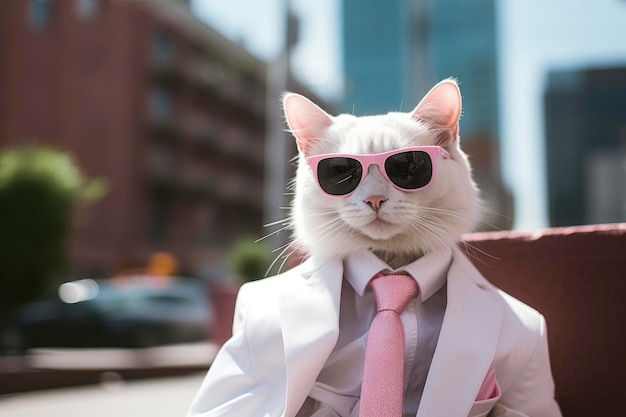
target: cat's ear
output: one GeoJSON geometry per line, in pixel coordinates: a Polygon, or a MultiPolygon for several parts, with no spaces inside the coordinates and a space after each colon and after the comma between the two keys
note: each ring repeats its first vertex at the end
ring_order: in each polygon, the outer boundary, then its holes
{"type": "Polygon", "coordinates": [[[462,107],[460,90],[455,80],[451,79],[447,79],[440,82],[431,89],[411,113],[413,117],[429,124],[432,129],[439,132],[438,139],[439,144],[456,140],[458,136],[459,122],[462,107]]]}
{"type": "Polygon", "coordinates": [[[283,98],[283,107],[286,119],[291,132],[295,137],[299,150],[309,157],[313,143],[324,137],[325,130],[332,124],[332,117],[310,100],[298,94],[292,93],[286,93],[283,98]]]}

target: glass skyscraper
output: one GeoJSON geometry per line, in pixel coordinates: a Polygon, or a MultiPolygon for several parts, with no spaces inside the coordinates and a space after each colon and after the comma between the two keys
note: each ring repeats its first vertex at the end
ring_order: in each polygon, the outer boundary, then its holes
{"type": "Polygon", "coordinates": [[[346,93],[342,107],[343,111],[359,114],[368,114],[399,110],[411,110],[430,87],[444,78],[453,77],[459,81],[462,90],[465,110],[461,123],[465,138],[477,135],[497,138],[498,131],[497,74],[494,0],[388,0],[384,2],[372,0],[344,0],[343,18],[344,62],[346,81],[346,93]]]}

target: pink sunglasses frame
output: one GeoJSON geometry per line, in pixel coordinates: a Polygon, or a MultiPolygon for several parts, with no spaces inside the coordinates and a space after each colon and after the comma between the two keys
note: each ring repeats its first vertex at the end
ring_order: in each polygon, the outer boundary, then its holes
{"type": "Polygon", "coordinates": [[[317,155],[306,158],[306,162],[311,168],[317,188],[326,196],[338,198],[344,198],[353,194],[358,188],[366,176],[371,165],[376,165],[383,176],[393,187],[401,191],[408,192],[422,191],[432,184],[436,169],[436,162],[439,156],[445,159],[451,159],[450,155],[446,150],[439,146],[413,146],[375,154],[325,154],[317,155]],[[389,178],[384,167],[385,162],[388,157],[398,154],[412,151],[421,151],[427,153],[431,159],[432,167],[432,175],[430,181],[422,187],[413,189],[406,189],[398,186],[392,181],[389,178]],[[352,192],[340,195],[330,194],[323,190],[319,182],[318,173],[318,163],[326,158],[343,157],[357,160],[362,165],[362,173],[358,184],[352,192]]]}

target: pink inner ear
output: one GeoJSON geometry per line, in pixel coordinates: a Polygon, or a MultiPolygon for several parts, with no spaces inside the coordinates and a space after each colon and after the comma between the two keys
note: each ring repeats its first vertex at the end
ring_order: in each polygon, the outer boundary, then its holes
{"type": "Polygon", "coordinates": [[[458,122],[461,112],[461,97],[459,89],[455,82],[448,80],[441,82],[431,89],[423,99],[413,111],[412,116],[418,119],[425,120],[432,123],[436,127],[449,129],[453,139],[456,138],[458,127],[458,122]]]}
{"type": "Polygon", "coordinates": [[[296,139],[299,149],[308,155],[313,144],[318,140],[324,137],[325,132],[332,122],[331,117],[319,107],[306,98],[297,94],[289,94],[285,96],[283,105],[286,119],[290,129],[296,139]]]}

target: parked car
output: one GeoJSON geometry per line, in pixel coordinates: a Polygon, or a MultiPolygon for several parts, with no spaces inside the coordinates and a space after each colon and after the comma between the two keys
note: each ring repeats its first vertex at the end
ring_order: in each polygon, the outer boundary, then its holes
{"type": "Polygon", "coordinates": [[[205,284],[196,280],[181,278],[142,276],[93,280],[87,279],[63,283],[56,292],[50,293],[6,315],[0,323],[0,352],[20,352],[37,347],[124,347],[135,348],[206,340],[210,335],[213,325],[213,314],[205,284]]]}

